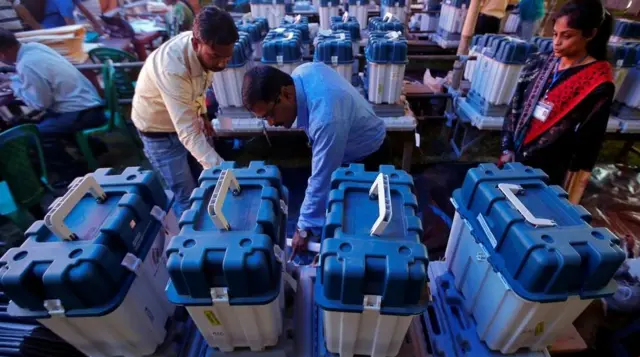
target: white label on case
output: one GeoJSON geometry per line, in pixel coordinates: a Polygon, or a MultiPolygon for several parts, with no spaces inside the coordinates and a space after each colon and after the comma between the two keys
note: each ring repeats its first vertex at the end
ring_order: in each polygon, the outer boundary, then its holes
{"type": "Polygon", "coordinates": [[[489,227],[485,219],[482,215],[482,214],[477,215],[477,220],[481,226],[487,237],[491,243],[493,248],[495,248],[497,244],[497,241],[495,237],[489,227]]]}
{"type": "Polygon", "coordinates": [[[278,55],[276,58],[277,64],[279,65],[283,65],[283,57],[282,55],[278,55]]]}
{"type": "Polygon", "coordinates": [[[331,56],[331,61],[332,65],[336,66],[338,63],[338,56],[331,56]]]}

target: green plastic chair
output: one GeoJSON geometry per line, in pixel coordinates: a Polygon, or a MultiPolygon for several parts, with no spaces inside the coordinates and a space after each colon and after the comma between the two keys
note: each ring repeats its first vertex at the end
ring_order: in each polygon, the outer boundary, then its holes
{"type": "MultiPolygon", "coordinates": [[[[91,50],[88,54],[92,62],[98,64],[104,64],[110,60],[114,63],[118,63],[135,62],[139,60],[136,57],[128,52],[113,48],[103,47],[99,47],[91,50]]],[[[135,82],[134,78],[137,78],[139,69],[117,69],[114,76],[114,81],[118,97],[124,99],[129,99],[133,98],[135,87],[135,82]]]]}
{"type": "Polygon", "coordinates": [[[130,131],[126,122],[121,114],[118,102],[118,96],[114,84],[115,69],[111,60],[107,60],[107,63],[103,65],[102,72],[104,84],[105,113],[107,118],[106,123],[102,126],[83,130],[76,133],[75,137],[80,151],[86,160],[90,171],[97,169],[99,165],[97,160],[93,153],[89,144],[89,137],[96,135],[105,134],[117,130],[123,134],[133,146],[137,148],[136,140],[130,131]]]}
{"type": "Polygon", "coordinates": [[[0,215],[9,218],[23,233],[36,221],[32,214],[18,205],[15,200],[6,181],[0,181],[0,215]]]}
{"type": "MultiPolygon", "coordinates": [[[[23,124],[0,133],[0,176],[5,183],[8,189],[1,193],[3,202],[7,203],[7,207],[11,207],[7,202],[13,201],[16,207],[16,213],[23,217],[29,217],[29,209],[37,208],[39,212],[41,200],[47,191],[55,192],[49,183],[39,132],[35,124],[23,124]],[[32,163],[32,158],[37,158],[38,168],[32,163]],[[35,150],[36,156],[32,155],[35,150]],[[10,199],[7,193],[10,192],[10,199]]],[[[25,224],[15,222],[22,228],[25,224]]]]}

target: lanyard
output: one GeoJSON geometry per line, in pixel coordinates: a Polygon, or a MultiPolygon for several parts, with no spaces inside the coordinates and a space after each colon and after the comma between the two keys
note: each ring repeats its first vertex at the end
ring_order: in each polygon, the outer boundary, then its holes
{"type": "Polygon", "coordinates": [[[547,95],[550,90],[554,85],[562,76],[565,72],[567,70],[581,64],[587,59],[588,55],[588,54],[564,70],[559,72],[559,68],[560,62],[557,63],[554,70],[552,80],[549,86],[545,92],[545,100],[547,96],[547,95]]]}

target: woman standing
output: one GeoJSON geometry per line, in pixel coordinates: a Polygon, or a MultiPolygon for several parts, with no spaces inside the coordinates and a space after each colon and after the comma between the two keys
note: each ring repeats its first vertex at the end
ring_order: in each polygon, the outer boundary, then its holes
{"type": "Polygon", "coordinates": [[[511,105],[511,109],[504,122],[502,136],[502,155],[499,162],[518,161],[530,166],[542,169],[549,175],[551,184],[562,184],[570,194],[570,200],[577,203],[581,197],[603,142],[614,92],[612,70],[607,60],[607,43],[611,34],[612,18],[599,0],[569,0],[554,17],[553,55],[537,55],[529,61],[523,70],[511,105]]]}

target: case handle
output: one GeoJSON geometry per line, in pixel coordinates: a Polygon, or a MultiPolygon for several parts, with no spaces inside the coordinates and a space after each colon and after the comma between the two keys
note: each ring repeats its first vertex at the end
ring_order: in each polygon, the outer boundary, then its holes
{"type": "Polygon", "coordinates": [[[223,170],[219,177],[208,205],[208,213],[215,226],[219,229],[224,230],[230,230],[231,228],[227,220],[223,215],[222,208],[227,194],[230,188],[235,196],[240,193],[241,188],[233,172],[228,170],[223,170]]]}
{"type": "Polygon", "coordinates": [[[393,18],[393,14],[391,12],[387,12],[384,16],[382,20],[384,21],[382,22],[390,22],[393,18]]]}
{"type": "Polygon", "coordinates": [[[370,235],[375,236],[380,236],[392,218],[392,211],[389,182],[389,177],[381,172],[371,186],[369,193],[370,198],[375,199],[377,196],[379,209],[379,216],[371,228],[370,235]]]}
{"type": "Polygon", "coordinates": [[[63,222],[68,215],[78,203],[87,193],[91,193],[98,203],[103,203],[106,199],[106,194],[95,178],[90,173],[82,177],[76,178],[69,186],[65,195],[55,201],[51,206],[49,211],[45,216],[44,221],[46,226],[58,237],[65,240],[77,240],[78,236],[70,230],[70,228],[63,222]]]}
{"type": "Polygon", "coordinates": [[[522,191],[524,187],[514,184],[502,183],[498,184],[498,188],[505,196],[514,206],[519,213],[524,217],[527,222],[535,226],[544,227],[554,226],[557,224],[552,220],[543,218],[535,217],[532,212],[528,210],[521,200],[517,198],[516,194],[522,191]]]}
{"type": "Polygon", "coordinates": [[[342,17],[342,19],[343,23],[347,23],[349,20],[349,13],[346,11],[345,11],[342,17]]]}

